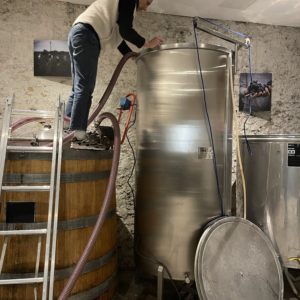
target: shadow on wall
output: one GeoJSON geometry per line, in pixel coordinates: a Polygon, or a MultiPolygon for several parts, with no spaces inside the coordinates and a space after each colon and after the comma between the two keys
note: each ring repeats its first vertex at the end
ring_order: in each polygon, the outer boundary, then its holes
{"type": "Polygon", "coordinates": [[[135,265],[134,260],[134,240],[133,236],[128,229],[121,219],[120,216],[117,216],[118,228],[118,265],[120,270],[130,270],[134,269],[135,265]]]}

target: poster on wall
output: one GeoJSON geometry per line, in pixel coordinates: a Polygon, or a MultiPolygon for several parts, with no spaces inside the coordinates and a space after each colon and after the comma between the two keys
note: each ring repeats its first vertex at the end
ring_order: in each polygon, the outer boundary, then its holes
{"type": "Polygon", "coordinates": [[[241,73],[240,76],[239,104],[239,111],[243,112],[257,116],[270,118],[271,107],[272,91],[272,73],[241,73]]]}
{"type": "Polygon", "coordinates": [[[71,77],[71,67],[69,54],[68,49],[67,41],[61,40],[34,40],[34,76],[56,76],[71,77]]]}

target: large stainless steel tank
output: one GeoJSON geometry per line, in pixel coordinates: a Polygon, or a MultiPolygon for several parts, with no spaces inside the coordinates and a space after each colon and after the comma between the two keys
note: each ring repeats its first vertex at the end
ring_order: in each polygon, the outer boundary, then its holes
{"type": "Polygon", "coordinates": [[[300,162],[300,136],[280,135],[268,135],[264,136],[248,136],[247,139],[249,143],[251,154],[248,152],[245,140],[242,136],[242,153],[244,164],[247,193],[247,218],[260,227],[269,236],[280,255],[284,265],[287,267],[300,269],[300,162]]]}
{"type": "MultiPolygon", "coordinates": [[[[192,44],[175,44],[163,46],[159,49],[142,53],[137,60],[138,117],[137,134],[138,139],[137,182],[135,232],[136,260],[137,266],[144,274],[157,275],[157,262],[161,262],[168,268],[173,278],[179,280],[184,279],[187,272],[192,279],[195,252],[201,233],[201,228],[211,219],[221,214],[213,162],[212,147],[209,136],[208,126],[203,98],[204,94],[200,78],[196,47],[192,44]]],[[[229,212],[231,193],[231,122],[231,102],[229,94],[229,69],[231,65],[231,52],[224,48],[210,45],[200,44],[199,49],[208,111],[212,129],[216,156],[219,185],[225,212],[229,212]]]]}

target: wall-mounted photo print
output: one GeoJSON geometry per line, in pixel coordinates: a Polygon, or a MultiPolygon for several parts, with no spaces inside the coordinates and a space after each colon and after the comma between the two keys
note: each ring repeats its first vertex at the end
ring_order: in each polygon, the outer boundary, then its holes
{"type": "Polygon", "coordinates": [[[59,40],[34,40],[34,76],[58,76],[71,77],[71,67],[69,54],[68,49],[67,41],[59,40]]]}
{"type": "Polygon", "coordinates": [[[248,113],[271,112],[272,85],[272,73],[252,73],[254,74],[246,73],[240,73],[240,84],[239,107],[239,111],[246,112],[244,113],[248,113]]]}

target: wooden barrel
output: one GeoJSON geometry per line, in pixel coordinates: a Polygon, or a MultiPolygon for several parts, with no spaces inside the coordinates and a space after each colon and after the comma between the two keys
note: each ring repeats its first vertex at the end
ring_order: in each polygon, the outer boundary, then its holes
{"type": "MultiPolygon", "coordinates": [[[[65,149],[63,153],[60,194],[59,217],[57,243],[54,296],[57,299],[87,243],[99,213],[103,200],[107,185],[111,167],[112,151],[89,151],[65,149]]],[[[76,300],[100,299],[105,300],[112,299],[116,288],[116,281],[117,259],[116,253],[117,235],[116,209],[114,197],[100,235],[84,269],[75,286],[69,299],[76,300]]],[[[49,192],[3,192],[1,199],[1,230],[14,229],[30,229],[46,227],[48,212],[48,202],[49,192]]],[[[50,176],[51,158],[50,154],[32,153],[10,153],[6,165],[4,180],[7,184],[38,185],[49,184],[50,176]]],[[[20,236],[9,238],[4,264],[0,279],[34,277],[39,236],[20,236]]],[[[20,285],[0,286],[0,299],[10,300],[34,300],[35,289],[37,293],[37,299],[41,299],[42,284],[36,285],[20,285]]],[[[39,276],[43,276],[45,248],[45,235],[42,239],[41,259],[39,270],[39,276]]],[[[0,236],[0,252],[4,242],[4,238],[0,236]]]]}

